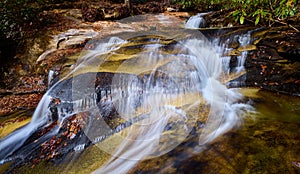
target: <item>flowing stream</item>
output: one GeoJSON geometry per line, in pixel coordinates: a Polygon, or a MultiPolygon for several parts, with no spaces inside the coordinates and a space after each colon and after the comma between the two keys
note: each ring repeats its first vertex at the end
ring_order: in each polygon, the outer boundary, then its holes
{"type": "MultiPolygon", "coordinates": [[[[70,158],[70,154],[80,154],[93,148],[106,154],[104,162],[91,169],[96,173],[127,173],[144,160],[149,160],[163,157],[175,149],[192,136],[197,138],[197,143],[190,148],[198,154],[206,151],[211,144],[226,133],[243,123],[245,113],[254,109],[243,100],[243,96],[235,89],[226,88],[226,82],[232,80],[230,75],[242,72],[247,53],[243,52],[238,58],[237,67],[229,67],[230,56],[226,56],[228,43],[222,43],[216,38],[211,42],[198,31],[181,28],[171,31],[164,27],[144,31],[129,32],[117,34],[98,40],[93,40],[86,45],[94,45],[82,53],[77,62],[68,73],[50,88],[38,105],[30,123],[1,140],[0,145],[0,164],[17,161],[16,166],[23,160],[28,161],[38,159],[43,155],[53,158],[70,158]],[[55,139],[55,143],[48,147],[55,139]]],[[[240,45],[245,46],[251,42],[250,33],[237,36],[240,45]]],[[[199,24],[194,21],[197,17],[190,19],[186,25],[187,29],[199,24]]],[[[158,21],[167,20],[167,17],[157,16],[158,21]]],[[[193,155],[185,155],[180,161],[188,159],[193,155]]],[[[70,170],[67,166],[64,171],[70,170]]]]}

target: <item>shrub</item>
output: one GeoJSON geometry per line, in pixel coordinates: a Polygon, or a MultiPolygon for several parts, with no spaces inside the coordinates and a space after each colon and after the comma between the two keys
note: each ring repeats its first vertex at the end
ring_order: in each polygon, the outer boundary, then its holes
{"type": "Polygon", "coordinates": [[[252,22],[256,25],[260,24],[266,26],[270,26],[275,22],[279,20],[285,20],[290,17],[294,16],[296,12],[298,7],[297,4],[297,0],[232,0],[234,5],[235,10],[233,11],[232,15],[236,21],[237,21],[241,24],[242,24],[247,20],[252,22]]]}
{"type": "Polygon", "coordinates": [[[226,10],[231,9],[232,11],[228,17],[233,17],[233,20],[240,23],[240,24],[244,24],[246,21],[251,22],[256,25],[271,26],[274,22],[283,21],[295,15],[295,14],[299,9],[298,0],[176,0],[175,3],[180,4],[186,9],[198,7],[202,7],[200,9],[204,11],[226,9],[226,10]]]}

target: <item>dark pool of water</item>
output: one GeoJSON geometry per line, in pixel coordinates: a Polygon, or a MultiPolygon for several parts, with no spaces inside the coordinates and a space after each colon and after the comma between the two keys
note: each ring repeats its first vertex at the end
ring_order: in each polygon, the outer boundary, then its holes
{"type": "Polygon", "coordinates": [[[292,163],[300,161],[300,98],[296,97],[281,95],[265,91],[261,91],[250,89],[250,92],[253,98],[251,99],[256,110],[256,113],[247,115],[243,123],[239,128],[228,133],[209,146],[201,153],[195,153],[194,151],[196,144],[197,138],[191,138],[189,142],[184,143],[172,152],[158,159],[148,160],[139,164],[135,171],[140,171],[137,173],[203,173],[208,174],[253,173],[300,173],[300,169],[292,163]]]}

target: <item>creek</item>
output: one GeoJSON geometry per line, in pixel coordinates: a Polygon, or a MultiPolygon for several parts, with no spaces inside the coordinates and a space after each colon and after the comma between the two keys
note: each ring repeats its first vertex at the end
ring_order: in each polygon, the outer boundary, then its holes
{"type": "MultiPolygon", "coordinates": [[[[300,149],[296,145],[299,141],[300,106],[299,99],[248,88],[236,88],[244,85],[243,78],[236,78],[245,76],[245,61],[248,51],[242,51],[236,58],[236,63],[232,64],[229,45],[232,38],[206,37],[197,28],[202,24],[191,20],[199,20],[201,15],[191,18],[186,27],[174,25],[169,17],[162,15],[154,16],[138,16],[120,22],[127,27],[126,31],[98,39],[90,40],[73,65],[62,72],[59,80],[51,86],[39,103],[29,123],[0,140],[0,171],[8,173],[14,172],[29,173],[192,173],[279,173],[283,172],[296,173],[298,169],[295,165],[299,159],[297,155],[300,149]],[[150,20],[155,25],[141,26],[142,31],[132,31],[130,24],[150,20]]],[[[251,44],[251,31],[233,36],[241,48],[251,44]]]]}

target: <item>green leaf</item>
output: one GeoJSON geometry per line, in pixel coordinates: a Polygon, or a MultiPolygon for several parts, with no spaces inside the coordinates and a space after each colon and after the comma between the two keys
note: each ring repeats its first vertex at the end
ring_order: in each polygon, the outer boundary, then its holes
{"type": "Polygon", "coordinates": [[[263,11],[262,14],[264,16],[270,15],[270,13],[265,11],[263,11]]]}
{"type": "Polygon", "coordinates": [[[259,23],[260,19],[260,16],[258,16],[255,21],[255,26],[259,23]]]}
{"type": "Polygon", "coordinates": [[[294,16],[295,15],[295,11],[293,10],[291,10],[289,14],[291,15],[289,16],[294,16]]]}
{"type": "Polygon", "coordinates": [[[237,10],[232,13],[233,16],[236,16],[241,12],[237,10]]]}
{"type": "Polygon", "coordinates": [[[243,24],[244,22],[244,16],[241,16],[240,19],[240,24],[243,24]]]}
{"type": "Polygon", "coordinates": [[[252,16],[253,17],[259,14],[260,14],[261,10],[259,9],[255,11],[252,16]]]}

